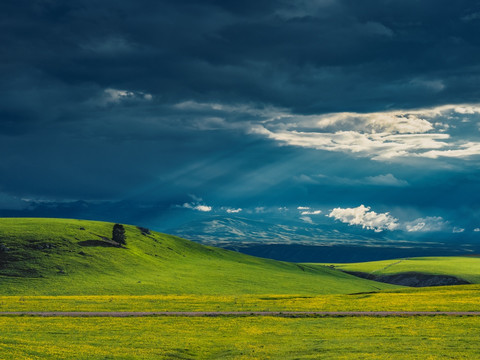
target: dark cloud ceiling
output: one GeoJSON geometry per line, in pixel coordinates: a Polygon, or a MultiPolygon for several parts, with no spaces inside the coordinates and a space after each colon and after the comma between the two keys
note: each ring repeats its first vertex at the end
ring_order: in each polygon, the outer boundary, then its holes
{"type": "Polygon", "coordinates": [[[0,150],[3,155],[0,164],[0,203],[17,208],[21,198],[58,201],[84,200],[181,202],[190,194],[197,194],[220,206],[222,201],[253,207],[258,203],[295,204],[308,201],[327,206],[352,206],[363,204],[382,209],[409,208],[419,216],[439,215],[476,221],[475,205],[478,201],[478,126],[480,2],[476,1],[350,1],[346,0],[260,1],[46,1],[3,1],[0,5],[0,150]],[[325,114],[349,112],[368,115],[347,115],[339,122],[325,114]],[[321,128],[316,121],[323,116],[330,125],[321,128]],[[405,110],[393,116],[389,111],[405,110]]]}

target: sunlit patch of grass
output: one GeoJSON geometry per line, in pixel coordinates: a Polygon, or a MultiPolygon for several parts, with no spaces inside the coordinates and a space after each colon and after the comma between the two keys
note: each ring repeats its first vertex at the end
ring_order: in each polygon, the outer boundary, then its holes
{"type": "Polygon", "coordinates": [[[434,275],[447,275],[454,276],[472,283],[480,283],[480,257],[474,256],[454,256],[450,257],[426,257],[398,259],[358,263],[336,264],[327,264],[333,266],[337,269],[348,271],[355,271],[369,273],[377,275],[390,275],[408,272],[415,272],[434,275]]]}
{"type": "Polygon", "coordinates": [[[5,250],[0,250],[0,295],[128,295],[177,294],[218,295],[264,294],[317,294],[344,293],[397,288],[392,285],[365,280],[322,266],[297,266],[297,264],[258,258],[218,248],[205,246],[172,236],[153,232],[145,234],[135,226],[125,225],[127,241],[125,247],[103,246],[85,246],[81,244],[96,244],[112,237],[113,223],[64,219],[0,219],[0,243],[5,250]]]}
{"type": "Polygon", "coordinates": [[[368,293],[313,295],[245,295],[198,295],[194,294],[184,295],[107,295],[85,296],[0,296],[0,311],[480,311],[480,285],[463,285],[459,286],[424,288],[412,288],[368,293]]]}

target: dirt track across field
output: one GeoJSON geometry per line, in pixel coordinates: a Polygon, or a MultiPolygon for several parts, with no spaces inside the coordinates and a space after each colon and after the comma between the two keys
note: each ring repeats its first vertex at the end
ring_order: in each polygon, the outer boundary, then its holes
{"type": "Polygon", "coordinates": [[[285,311],[281,312],[277,311],[242,311],[238,312],[230,311],[200,312],[166,312],[159,311],[155,312],[0,312],[0,316],[24,316],[47,317],[141,317],[152,316],[163,317],[167,316],[172,317],[219,317],[223,316],[234,317],[243,317],[266,316],[295,318],[300,317],[401,317],[424,316],[480,316],[480,311],[470,312],[432,311],[372,311],[368,312],[354,311],[345,312],[319,311],[285,311]]]}

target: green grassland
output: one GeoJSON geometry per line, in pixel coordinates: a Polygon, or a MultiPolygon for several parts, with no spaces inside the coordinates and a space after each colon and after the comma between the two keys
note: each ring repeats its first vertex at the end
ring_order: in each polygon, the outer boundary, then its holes
{"type": "MultiPolygon", "coordinates": [[[[381,275],[415,271],[430,274],[452,275],[476,283],[480,283],[480,258],[427,258],[395,260],[357,264],[335,264],[335,269],[317,264],[297,264],[258,258],[195,243],[168,235],[143,230],[134,226],[125,226],[127,238],[125,247],[112,246],[112,223],[76,220],[50,219],[0,219],[0,311],[343,311],[480,311],[480,284],[424,288],[405,288],[357,278],[339,270],[371,272],[381,275]]],[[[400,359],[465,359],[480,358],[480,317],[400,317],[378,318],[371,317],[311,318],[239,317],[193,318],[171,317],[121,318],[41,318],[25,316],[0,316],[0,359],[400,359]]]]}
{"type": "Polygon", "coordinates": [[[79,296],[0,296],[0,311],[150,311],[306,311],[480,311],[480,285],[461,285],[425,288],[406,288],[395,290],[346,294],[308,295],[245,295],[196,295],[192,294],[182,295],[101,295],[79,296]]]}
{"type": "Polygon", "coordinates": [[[149,318],[46,318],[12,317],[0,318],[0,358],[7,360],[28,359],[251,359],[438,359],[480,359],[480,322],[478,318],[437,316],[433,317],[387,318],[309,318],[295,319],[266,317],[172,318],[153,317],[149,318]]]}
{"type": "Polygon", "coordinates": [[[434,275],[449,275],[454,276],[472,283],[480,284],[480,257],[472,256],[456,257],[426,257],[399,259],[380,261],[344,264],[331,264],[337,269],[348,271],[355,271],[375,274],[376,275],[390,275],[408,272],[415,272],[434,275]]]}
{"type": "Polygon", "coordinates": [[[395,288],[395,286],[361,279],[327,267],[302,265],[259,258],[217,248],[204,246],[184,239],[154,232],[146,234],[134,226],[125,226],[127,239],[125,247],[112,246],[110,239],[112,235],[113,223],[62,219],[7,219],[0,219],[0,244],[4,250],[0,252],[0,295],[136,295],[159,294],[235,295],[246,294],[318,294],[359,292],[395,288]]]}

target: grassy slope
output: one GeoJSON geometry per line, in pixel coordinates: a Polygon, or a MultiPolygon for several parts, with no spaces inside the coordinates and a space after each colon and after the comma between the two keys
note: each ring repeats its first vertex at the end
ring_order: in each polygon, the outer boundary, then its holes
{"type": "Polygon", "coordinates": [[[343,264],[333,264],[335,268],[350,271],[357,271],[371,273],[378,275],[395,274],[407,272],[416,272],[428,274],[448,275],[455,276],[473,283],[480,283],[480,257],[424,257],[422,258],[411,258],[359,263],[343,264]]]}
{"type": "Polygon", "coordinates": [[[311,294],[346,293],[394,288],[394,286],[363,280],[325,267],[302,265],[257,258],[221,249],[203,246],[187,240],[154,232],[144,236],[136,226],[126,226],[127,242],[126,248],[94,246],[83,246],[78,243],[91,240],[102,241],[102,237],[111,238],[113,224],[101,222],[61,219],[6,218],[0,220],[0,244],[9,249],[0,253],[0,295],[29,295],[148,294],[311,294]]]}

